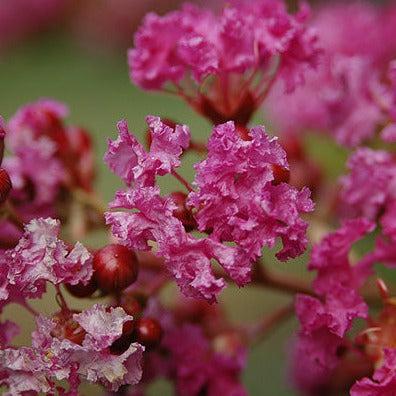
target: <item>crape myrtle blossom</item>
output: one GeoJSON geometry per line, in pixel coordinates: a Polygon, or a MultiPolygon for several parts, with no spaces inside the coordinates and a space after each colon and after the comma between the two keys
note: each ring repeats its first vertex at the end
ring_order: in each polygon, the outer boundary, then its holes
{"type": "Polygon", "coordinates": [[[344,3],[321,7],[313,17],[311,25],[317,30],[320,44],[324,49],[324,55],[318,69],[307,76],[305,85],[297,89],[292,95],[284,96],[280,87],[275,89],[268,102],[269,114],[280,129],[286,132],[299,133],[310,131],[320,131],[331,135],[340,144],[351,147],[359,145],[375,136],[378,127],[382,127],[387,121],[387,110],[389,98],[388,88],[383,86],[383,79],[389,62],[394,56],[396,47],[395,32],[396,7],[392,6],[380,8],[363,2],[344,3]],[[340,26],[334,33],[334,23],[340,26]],[[289,117],[283,117],[286,111],[289,117]]]}
{"type": "Polygon", "coordinates": [[[357,382],[351,389],[351,396],[393,396],[396,385],[396,349],[386,349],[385,352],[384,361],[379,369],[374,374],[372,379],[365,378],[357,382]]]}
{"type": "MultiPolygon", "coordinates": [[[[38,217],[66,217],[71,206],[67,204],[74,198],[71,190],[83,190],[87,192],[91,191],[94,177],[92,143],[90,137],[86,131],[81,128],[65,125],[64,119],[68,114],[68,108],[62,103],[49,99],[41,99],[21,107],[3,127],[7,131],[5,142],[8,149],[2,165],[9,176],[13,187],[8,198],[12,206],[16,208],[22,221],[27,222],[38,217]]],[[[2,220],[1,245],[5,247],[15,245],[20,237],[20,231],[11,222],[2,220]]]]}
{"type": "Polygon", "coordinates": [[[340,144],[350,147],[356,146],[373,137],[377,127],[386,121],[386,113],[378,103],[386,93],[385,88],[381,85],[378,72],[373,66],[369,58],[358,56],[348,56],[341,54],[336,54],[325,57],[317,72],[310,74],[305,85],[297,89],[295,93],[285,97],[280,91],[275,91],[269,100],[269,113],[279,128],[289,133],[301,133],[305,131],[316,131],[328,133],[340,144]],[[286,110],[291,117],[282,117],[286,110]]]}
{"type": "Polygon", "coordinates": [[[382,227],[382,233],[392,239],[396,239],[396,224],[395,220],[396,206],[395,202],[396,196],[396,162],[394,156],[389,152],[382,150],[374,150],[367,148],[360,148],[354,153],[350,157],[347,165],[350,171],[348,175],[342,177],[340,181],[341,186],[340,197],[340,211],[342,215],[350,217],[357,217],[361,216],[374,221],[378,220],[382,227]]]}
{"type": "Polygon", "coordinates": [[[134,39],[134,48],[128,52],[131,80],[143,89],[154,90],[167,90],[169,85],[175,89],[174,93],[181,95],[193,108],[216,124],[223,123],[231,119],[240,124],[246,124],[270,88],[273,80],[278,74],[283,78],[285,89],[291,91],[304,80],[304,72],[308,69],[316,66],[320,52],[317,47],[315,33],[304,25],[308,13],[305,5],[296,15],[289,14],[283,1],[273,0],[261,0],[253,2],[238,2],[225,6],[220,14],[188,4],[183,5],[180,9],[161,16],[154,13],[147,14],[134,39]],[[255,84],[256,76],[260,83],[255,84]],[[190,82],[194,89],[188,88],[190,82]]]}
{"type": "Polygon", "coordinates": [[[140,186],[145,187],[154,186],[156,174],[162,176],[170,173],[180,165],[180,157],[184,149],[188,147],[190,139],[190,132],[187,126],[176,125],[174,129],[161,122],[160,117],[148,116],[146,119],[150,132],[151,140],[150,149],[148,153],[134,136],[129,133],[127,123],[124,119],[117,124],[119,136],[115,141],[108,140],[109,147],[104,158],[110,169],[128,185],[140,186]]]}
{"type": "Polygon", "coordinates": [[[396,60],[390,61],[389,67],[388,76],[391,86],[390,96],[390,100],[384,105],[388,107],[387,108],[389,116],[389,121],[382,131],[381,136],[384,141],[391,143],[396,141],[396,60]]]}
{"type": "Polygon", "coordinates": [[[74,284],[81,282],[86,283],[91,277],[93,272],[91,255],[84,246],[77,242],[71,250],[58,238],[60,231],[60,222],[49,218],[48,219],[35,219],[26,225],[25,232],[15,248],[3,251],[0,257],[0,308],[12,302],[24,304],[26,299],[41,298],[46,289],[46,281],[56,285],[64,282],[74,284]]]}
{"type": "Polygon", "coordinates": [[[374,229],[374,224],[364,219],[346,221],[339,230],[326,236],[318,245],[313,248],[309,269],[317,271],[317,276],[313,283],[313,288],[319,298],[303,295],[296,296],[296,313],[301,325],[294,347],[292,370],[292,379],[296,387],[308,395],[315,395],[325,387],[341,360],[340,350],[347,345],[344,338],[355,318],[367,318],[368,308],[358,291],[371,272],[366,265],[351,264],[348,257],[352,244],[363,237],[374,229]]]}
{"type": "Polygon", "coordinates": [[[240,376],[246,365],[247,349],[245,343],[238,333],[234,330],[227,317],[219,305],[208,305],[205,301],[193,300],[188,300],[178,295],[171,305],[164,306],[155,299],[151,299],[144,311],[144,315],[158,318],[164,331],[164,336],[158,348],[145,351],[143,364],[144,370],[142,380],[137,387],[131,387],[126,394],[130,396],[137,396],[146,395],[145,391],[148,385],[159,378],[166,378],[174,384],[177,394],[183,396],[215,395],[221,392],[227,395],[238,396],[244,396],[248,393],[242,384],[240,376]]]}
{"type": "Polygon", "coordinates": [[[125,314],[122,308],[112,308],[108,309],[102,305],[97,304],[79,314],[73,314],[74,323],[81,328],[85,335],[81,343],[76,343],[66,338],[56,337],[56,323],[50,318],[39,316],[36,320],[36,329],[32,334],[32,347],[8,348],[0,350],[1,374],[0,384],[8,387],[8,395],[21,395],[27,392],[53,394],[65,391],[58,381],[67,381],[69,388],[68,395],[78,395],[78,389],[81,379],[104,385],[107,389],[115,391],[122,385],[129,384],[136,384],[140,380],[142,373],[141,360],[144,347],[136,343],[131,344],[127,350],[120,355],[112,354],[109,349],[110,345],[123,333],[123,324],[133,318],[125,314]]]}
{"type": "Polygon", "coordinates": [[[159,119],[148,117],[149,122],[155,120],[161,139],[157,141],[157,132],[152,129],[152,141],[150,152],[146,152],[127,131],[125,123],[119,124],[120,137],[115,141],[109,143],[109,149],[105,157],[110,167],[129,184],[134,180],[132,188],[118,192],[110,207],[114,209],[129,209],[130,211],[114,211],[106,213],[106,222],[111,225],[113,233],[123,243],[130,248],[141,250],[150,250],[149,241],[156,242],[158,255],[165,258],[165,265],[174,276],[184,294],[193,297],[201,297],[213,302],[224,285],[224,280],[214,275],[210,261],[215,258],[238,285],[244,285],[249,281],[252,262],[261,255],[262,246],[272,247],[278,237],[283,241],[283,249],[276,255],[283,260],[297,256],[304,251],[307,243],[305,234],[307,225],[299,215],[313,210],[313,205],[308,188],[298,191],[287,184],[275,180],[274,167],[288,168],[285,152],[275,140],[268,137],[262,127],[251,128],[248,141],[241,139],[233,122],[215,127],[208,144],[208,158],[196,166],[197,176],[194,185],[198,190],[190,192],[187,203],[196,209],[195,217],[201,231],[210,233],[207,237],[198,238],[186,232],[181,221],[173,215],[176,206],[171,197],[162,197],[158,187],[153,186],[156,174],[171,173],[174,166],[178,165],[183,146],[174,146],[173,140],[183,129],[177,125],[175,130],[160,123],[159,119]],[[235,246],[226,245],[221,242],[233,242],[235,246]]]}
{"type": "Polygon", "coordinates": [[[221,241],[234,241],[243,249],[248,258],[253,260],[261,255],[262,246],[273,246],[277,237],[282,238],[283,248],[277,255],[278,259],[285,260],[298,256],[305,250],[307,243],[306,235],[307,223],[301,219],[300,215],[314,210],[309,189],[305,188],[299,191],[286,183],[277,183],[275,169],[289,169],[285,152],[275,138],[270,139],[262,127],[253,127],[249,133],[249,140],[243,140],[239,135],[232,121],[214,128],[208,143],[208,158],[195,166],[197,174],[194,183],[198,191],[190,193],[188,202],[197,210],[196,217],[200,230],[212,229],[212,237],[221,241]]]}

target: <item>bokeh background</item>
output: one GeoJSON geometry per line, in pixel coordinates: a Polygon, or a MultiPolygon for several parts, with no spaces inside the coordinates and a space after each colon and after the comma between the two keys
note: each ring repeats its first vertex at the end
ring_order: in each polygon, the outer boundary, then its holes
{"type": "MultiPolygon", "coordinates": [[[[120,183],[104,166],[102,159],[108,137],[116,137],[115,122],[122,118],[128,119],[131,128],[138,136],[143,137],[145,115],[152,114],[163,116],[188,124],[194,137],[203,140],[210,132],[210,125],[198,116],[183,103],[175,98],[142,92],[129,82],[125,48],[132,46],[134,31],[145,13],[154,10],[161,13],[176,7],[180,0],[81,0],[76,2],[59,0],[0,0],[0,114],[8,119],[21,104],[43,97],[53,97],[68,104],[70,108],[69,122],[86,127],[94,135],[97,157],[97,188],[105,201],[110,200],[120,183]],[[49,3],[44,14],[35,4],[49,3]]],[[[286,348],[296,324],[293,318],[282,325],[250,353],[249,364],[244,376],[244,381],[251,395],[294,395],[287,385],[286,374],[287,359],[286,348]]],[[[232,318],[239,321],[249,321],[270,312],[276,307],[291,299],[275,292],[229,287],[222,297],[232,318]]],[[[326,141],[317,138],[311,145],[326,147],[326,150],[318,150],[320,159],[334,176],[341,170],[345,154],[326,141]]],[[[12,318],[26,329],[17,341],[22,344],[27,342],[33,323],[25,312],[10,306],[4,313],[5,318],[12,318]]],[[[297,261],[277,265],[277,269],[297,272],[305,276],[304,264],[306,257],[297,261]]],[[[31,304],[46,313],[54,312],[51,290],[48,299],[31,304]]],[[[169,385],[159,382],[151,391],[152,395],[172,395],[169,385]]],[[[183,175],[192,180],[192,163],[199,158],[191,156],[182,170],[183,175]]],[[[100,246],[106,235],[96,234],[88,237],[87,243],[100,246]]],[[[98,389],[86,388],[81,392],[86,395],[98,395],[98,389]]],[[[218,6],[222,1],[205,1],[209,6],[218,6]]],[[[81,306],[82,302],[70,299],[75,307],[81,306]]],[[[275,263],[271,251],[266,260],[275,263]]],[[[170,191],[173,186],[170,181],[164,187],[170,191]]],[[[263,114],[258,114],[257,121],[263,122],[263,114]]]]}

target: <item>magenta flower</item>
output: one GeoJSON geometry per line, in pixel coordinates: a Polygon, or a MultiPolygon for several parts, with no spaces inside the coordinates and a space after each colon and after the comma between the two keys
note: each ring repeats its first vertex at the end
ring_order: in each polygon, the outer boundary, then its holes
{"type": "Polygon", "coordinates": [[[197,172],[195,183],[197,191],[189,194],[189,202],[197,211],[196,217],[200,231],[213,230],[211,237],[220,241],[234,241],[242,248],[248,259],[253,260],[260,256],[263,246],[273,247],[277,237],[282,238],[283,248],[276,256],[283,261],[297,256],[305,250],[307,242],[306,235],[307,224],[300,218],[301,214],[313,211],[313,206],[308,188],[298,191],[287,184],[277,182],[274,170],[277,167],[288,169],[286,154],[277,141],[268,137],[262,127],[255,127],[250,130],[248,141],[242,140],[232,122],[215,127],[208,143],[208,158],[195,166],[197,172]]]}
{"type": "Polygon", "coordinates": [[[105,306],[95,305],[84,313],[74,315],[74,319],[86,333],[82,345],[69,340],[58,338],[54,335],[56,326],[55,322],[48,318],[41,316],[36,319],[37,330],[32,334],[32,347],[10,348],[0,350],[0,361],[2,361],[0,384],[7,386],[11,395],[15,395],[30,391],[47,393],[59,390],[57,382],[66,380],[70,387],[69,395],[78,395],[78,388],[81,378],[93,383],[102,384],[110,390],[116,391],[121,385],[137,383],[141,379],[142,370],[141,363],[142,353],[144,349],[141,345],[134,343],[123,353],[119,355],[110,354],[109,347],[113,341],[121,336],[123,323],[131,319],[121,308],[106,310],[105,306]]]}
{"type": "Polygon", "coordinates": [[[171,172],[180,165],[180,157],[183,151],[189,146],[190,133],[187,126],[176,125],[175,130],[161,122],[160,117],[148,116],[146,120],[150,130],[151,140],[150,151],[146,152],[142,145],[138,142],[134,136],[129,133],[126,121],[119,121],[118,126],[119,136],[117,140],[108,142],[108,149],[104,158],[110,169],[128,185],[143,186],[154,186],[156,175],[164,175],[171,172]]]}
{"type": "Polygon", "coordinates": [[[128,54],[131,80],[143,89],[156,90],[164,90],[170,85],[195,109],[216,124],[223,123],[231,119],[240,124],[246,124],[265,97],[278,73],[284,79],[286,91],[290,91],[303,82],[305,70],[316,66],[320,52],[316,45],[316,36],[312,30],[305,27],[306,9],[301,10],[297,15],[289,15],[283,1],[262,0],[253,2],[242,2],[227,6],[219,14],[187,4],[180,9],[161,16],[151,13],[147,15],[135,36],[134,47],[128,54]],[[200,92],[191,92],[188,83],[189,80],[200,92]],[[276,73],[271,76],[274,63],[278,64],[276,73]],[[255,75],[261,82],[255,86],[254,81],[255,75]],[[206,77],[214,77],[212,81],[206,77]]]}
{"type": "Polygon", "coordinates": [[[20,333],[20,329],[19,326],[12,322],[7,320],[7,321],[0,323],[0,349],[3,349],[9,346],[10,346],[12,339],[20,333]]]}
{"type": "Polygon", "coordinates": [[[315,297],[299,295],[296,300],[296,313],[301,325],[293,354],[292,371],[292,380],[299,389],[303,390],[308,394],[317,394],[313,391],[319,391],[320,387],[327,383],[331,375],[339,363],[341,358],[338,352],[345,342],[344,337],[356,318],[366,318],[368,313],[368,307],[359,293],[360,288],[370,274],[365,263],[352,265],[349,260],[348,256],[353,243],[360,239],[374,228],[373,224],[367,220],[361,219],[347,221],[338,231],[328,235],[313,249],[309,269],[317,271],[317,276],[313,283],[314,290],[322,301],[315,297]]]}
{"type": "Polygon", "coordinates": [[[28,298],[40,298],[46,289],[46,282],[50,282],[56,285],[64,282],[74,284],[81,282],[86,283],[91,277],[93,273],[91,255],[80,243],[76,243],[72,250],[68,249],[65,243],[58,239],[60,228],[60,222],[49,218],[33,220],[26,226],[25,233],[15,248],[5,251],[0,258],[0,308],[11,302],[22,303],[28,298]]]}
{"type": "MultiPolygon", "coordinates": [[[[383,74],[396,49],[396,42],[393,38],[396,12],[393,6],[380,8],[363,2],[340,3],[320,7],[314,16],[310,26],[316,29],[319,39],[319,43],[324,49],[324,55],[317,71],[309,74],[304,85],[291,95],[284,96],[281,88],[274,89],[269,101],[269,113],[278,127],[284,132],[300,133],[308,131],[324,132],[334,137],[338,143],[350,147],[357,146],[374,137],[378,128],[387,122],[387,110],[389,106],[389,93],[387,88],[383,86],[383,74]],[[340,26],[335,33],[334,29],[335,25],[340,26]],[[283,117],[286,111],[289,117],[283,117]]],[[[391,134],[391,128],[384,135],[391,134]]]]}
{"type": "Polygon", "coordinates": [[[396,232],[396,226],[394,218],[395,211],[396,183],[395,174],[396,168],[396,164],[393,157],[389,152],[381,150],[374,150],[367,148],[362,148],[353,153],[348,162],[348,167],[350,170],[350,174],[341,178],[340,207],[341,214],[345,216],[352,217],[363,216],[371,220],[379,220],[383,228],[382,231],[387,236],[394,237],[396,232]]]}
{"type": "Polygon", "coordinates": [[[185,325],[182,327],[169,332],[164,341],[164,346],[168,349],[174,363],[174,366],[170,374],[175,380],[177,392],[182,396],[197,396],[204,392],[209,396],[214,396],[220,393],[232,396],[243,396],[247,395],[246,391],[240,382],[239,376],[246,363],[246,351],[244,347],[240,346],[236,346],[234,351],[227,350],[223,351],[220,349],[216,352],[216,340],[213,341],[213,346],[205,337],[201,328],[195,325],[185,325]]]}
{"type": "Polygon", "coordinates": [[[386,349],[384,359],[380,367],[375,372],[372,379],[364,378],[358,381],[351,389],[351,396],[393,396],[396,385],[396,349],[386,349]]]}
{"type": "MultiPolygon", "coordinates": [[[[117,211],[106,213],[106,222],[112,226],[113,234],[131,249],[147,250],[151,248],[149,241],[157,242],[157,255],[165,258],[165,265],[173,275],[185,295],[204,298],[213,302],[216,296],[224,286],[224,280],[214,275],[210,261],[215,258],[238,285],[244,285],[249,281],[251,264],[261,253],[263,246],[273,246],[277,237],[282,239],[285,248],[276,255],[283,260],[303,253],[306,246],[306,223],[300,218],[301,214],[313,210],[313,204],[309,197],[309,189],[304,189],[300,192],[286,184],[274,180],[273,167],[288,168],[285,153],[274,139],[270,140],[261,127],[253,128],[250,133],[251,141],[245,141],[240,138],[234,124],[230,122],[215,128],[208,146],[208,158],[196,167],[197,173],[196,183],[198,190],[189,194],[189,203],[197,209],[196,217],[201,231],[211,233],[208,237],[199,239],[187,233],[182,222],[173,215],[177,207],[170,197],[162,198],[157,187],[142,187],[154,183],[156,174],[163,174],[158,171],[163,163],[178,164],[181,148],[157,143],[156,133],[152,133],[153,138],[150,155],[145,154],[142,147],[122,128],[123,136],[114,143],[110,142],[110,147],[106,157],[112,168],[127,182],[136,181],[133,188],[125,191],[119,191],[110,206],[115,209],[128,209],[134,212],[117,211]],[[234,242],[236,246],[225,246],[224,241],[234,242]],[[160,162],[154,158],[164,158],[160,162]]],[[[156,119],[160,131],[164,131],[162,124],[156,119]]],[[[173,133],[172,129],[165,127],[166,133],[173,133]]],[[[167,166],[169,174],[173,166],[167,166]]]]}

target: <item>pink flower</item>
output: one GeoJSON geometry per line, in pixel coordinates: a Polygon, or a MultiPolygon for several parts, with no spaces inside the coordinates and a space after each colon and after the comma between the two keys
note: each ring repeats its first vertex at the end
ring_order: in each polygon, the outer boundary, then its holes
{"type": "Polygon", "coordinates": [[[351,217],[363,216],[371,220],[376,220],[383,213],[381,221],[384,227],[383,232],[389,235],[394,233],[393,218],[394,207],[392,203],[396,196],[396,180],[395,176],[396,168],[396,163],[392,155],[385,151],[366,148],[362,148],[353,153],[348,162],[348,166],[350,174],[341,178],[340,207],[341,214],[351,217]]]}
{"type": "Polygon", "coordinates": [[[309,197],[310,193],[308,189],[298,191],[286,183],[278,183],[275,179],[273,167],[289,168],[285,153],[275,139],[270,139],[261,126],[250,129],[250,140],[246,141],[240,138],[233,122],[215,127],[208,144],[208,158],[195,166],[197,172],[195,184],[199,189],[189,194],[189,204],[197,209],[196,217],[201,231],[209,229],[213,230],[211,235],[215,240],[236,242],[243,250],[249,260],[253,260],[260,256],[263,246],[273,247],[277,237],[282,238],[283,248],[276,256],[282,260],[298,256],[305,250],[307,242],[305,234],[307,225],[299,215],[313,210],[313,204],[309,197]]]}
{"type": "Polygon", "coordinates": [[[290,91],[303,82],[306,69],[316,67],[320,53],[314,31],[305,27],[305,9],[295,16],[288,13],[283,1],[262,0],[253,2],[237,2],[233,5],[227,5],[219,14],[187,4],[180,9],[161,16],[151,13],[147,14],[135,36],[134,47],[128,54],[131,80],[141,88],[151,90],[162,90],[171,87],[178,94],[185,98],[193,108],[216,124],[222,123],[231,119],[241,124],[246,122],[264,99],[271,86],[271,80],[280,74],[285,83],[286,90],[290,91]],[[255,75],[260,81],[255,88],[253,83],[255,75]],[[274,64],[279,65],[274,73],[274,64]],[[195,88],[191,94],[191,84],[195,88]],[[161,44],[157,39],[161,36],[161,44]]]}
{"type": "MultiPolygon", "coordinates": [[[[198,239],[187,233],[181,222],[173,215],[176,205],[170,197],[162,198],[158,188],[154,188],[155,174],[170,173],[173,165],[169,165],[166,172],[160,171],[163,163],[179,165],[180,146],[175,147],[169,138],[166,146],[157,136],[154,128],[150,153],[146,154],[133,137],[123,128],[121,137],[111,145],[106,158],[113,170],[128,183],[135,181],[133,188],[118,192],[110,207],[117,209],[128,209],[134,212],[117,211],[106,213],[106,222],[111,225],[114,235],[130,248],[140,250],[150,250],[149,240],[157,243],[157,255],[165,258],[165,264],[176,280],[184,294],[191,297],[201,297],[213,302],[216,296],[224,286],[224,280],[214,275],[210,261],[215,258],[238,285],[243,285],[250,280],[251,262],[259,256],[263,246],[273,246],[277,237],[281,238],[284,246],[277,256],[282,259],[298,256],[306,247],[306,225],[299,214],[313,210],[313,204],[309,197],[309,189],[299,192],[288,185],[274,180],[273,166],[288,169],[285,153],[274,139],[269,139],[261,127],[251,129],[251,142],[240,139],[233,122],[215,128],[208,147],[209,158],[196,166],[198,172],[195,184],[200,188],[189,195],[189,203],[197,209],[196,217],[201,231],[209,230],[210,236],[198,239]],[[234,242],[237,246],[225,246],[224,241],[234,242]]],[[[163,125],[155,118],[159,131],[163,131],[163,125]]],[[[168,134],[174,130],[167,128],[168,134]]]]}
{"type": "Polygon", "coordinates": [[[0,349],[3,349],[7,347],[11,344],[12,339],[20,333],[20,329],[19,326],[12,322],[7,320],[7,321],[0,323],[0,349]]]}
{"type": "Polygon", "coordinates": [[[145,119],[150,129],[151,141],[150,151],[146,152],[142,145],[138,142],[134,136],[129,133],[126,121],[120,121],[118,124],[119,136],[117,140],[109,142],[108,150],[105,155],[105,161],[111,170],[123,180],[128,185],[135,184],[141,186],[153,186],[155,183],[155,175],[164,175],[171,172],[180,165],[180,157],[184,149],[188,147],[190,136],[189,129],[185,126],[178,125],[173,129],[162,123],[159,117],[149,116],[145,119]]]}
{"type": "Polygon", "coordinates": [[[339,363],[341,358],[337,351],[345,344],[344,337],[351,327],[354,319],[367,317],[368,307],[359,293],[359,289],[370,274],[370,268],[364,260],[353,266],[349,261],[348,255],[353,243],[360,239],[374,228],[374,224],[364,219],[346,221],[339,230],[326,236],[318,245],[313,248],[309,269],[317,271],[317,276],[313,283],[314,290],[321,299],[309,296],[299,295],[296,300],[296,313],[301,325],[292,355],[292,380],[296,387],[310,395],[316,395],[324,384],[328,383],[330,376],[339,363]]]}
{"type": "Polygon", "coordinates": [[[372,379],[364,378],[356,382],[351,391],[351,396],[393,396],[396,385],[396,349],[385,349],[385,356],[380,368],[377,369],[374,374],[372,379]]]}
{"type": "Polygon", "coordinates": [[[241,269],[237,272],[238,267],[235,249],[224,246],[208,238],[197,239],[187,233],[179,220],[174,217],[172,213],[176,206],[170,198],[164,198],[160,196],[158,187],[142,187],[137,189],[118,192],[114,201],[110,204],[112,208],[133,209],[135,212],[108,212],[105,216],[107,223],[111,225],[113,234],[130,248],[141,250],[150,250],[149,241],[157,242],[158,248],[157,254],[165,259],[165,265],[173,275],[180,288],[186,296],[204,298],[213,302],[216,296],[224,286],[224,280],[214,276],[210,261],[213,257],[232,275],[235,267],[236,276],[243,277],[245,281],[249,273],[248,269],[241,269]]]}
{"type": "Polygon", "coordinates": [[[220,393],[232,396],[243,396],[247,395],[246,391],[240,382],[239,376],[246,363],[246,351],[242,346],[231,353],[230,352],[216,351],[216,346],[210,344],[203,334],[202,329],[195,325],[185,325],[180,328],[176,328],[168,333],[164,341],[164,345],[169,351],[174,366],[174,370],[171,374],[175,381],[178,394],[182,396],[199,396],[204,390],[208,396],[214,396],[220,393]]]}
{"type": "Polygon", "coordinates": [[[387,118],[376,100],[384,95],[384,89],[381,85],[378,74],[372,63],[367,58],[356,56],[352,57],[339,54],[335,54],[326,57],[317,72],[312,73],[307,77],[305,85],[297,90],[292,95],[284,96],[279,89],[272,95],[269,101],[269,111],[278,127],[284,131],[298,133],[310,130],[324,132],[333,136],[338,143],[350,147],[356,146],[373,137],[377,126],[387,118]],[[283,117],[286,111],[289,117],[283,117]]]}
{"type": "Polygon", "coordinates": [[[77,395],[80,379],[84,379],[89,382],[101,384],[114,392],[123,384],[136,384],[140,380],[142,372],[141,362],[143,349],[141,345],[134,343],[121,355],[114,355],[109,352],[110,343],[122,335],[122,323],[131,319],[121,308],[106,310],[105,306],[95,305],[89,310],[74,316],[76,320],[86,332],[85,338],[81,346],[67,339],[59,339],[53,335],[56,324],[50,319],[40,316],[36,320],[37,329],[32,335],[32,347],[11,348],[0,350],[0,359],[2,366],[1,384],[8,387],[10,394],[19,394],[24,391],[47,392],[54,391],[58,381],[66,381],[70,384],[70,395],[77,395]]]}
{"type": "Polygon", "coordinates": [[[375,228],[375,224],[365,219],[356,219],[345,221],[339,229],[323,238],[321,242],[313,248],[310,261],[308,265],[309,270],[317,270],[317,277],[313,283],[315,292],[321,295],[327,295],[332,293],[340,287],[357,290],[363,283],[366,279],[367,274],[361,272],[359,267],[350,263],[349,258],[349,252],[353,244],[357,241],[361,239],[375,228]]]}
{"type": "Polygon", "coordinates": [[[90,253],[78,242],[70,252],[64,242],[58,239],[60,228],[60,222],[49,218],[33,220],[26,226],[25,233],[15,248],[5,251],[0,258],[0,307],[12,302],[22,303],[27,298],[40,298],[45,291],[46,282],[57,284],[64,282],[74,284],[81,282],[86,283],[91,278],[93,271],[90,253]]]}

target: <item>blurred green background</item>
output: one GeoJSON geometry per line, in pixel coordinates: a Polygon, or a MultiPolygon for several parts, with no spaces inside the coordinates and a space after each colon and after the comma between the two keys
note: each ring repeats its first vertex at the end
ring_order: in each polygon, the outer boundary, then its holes
{"type": "MultiPolygon", "coordinates": [[[[104,52],[88,50],[67,34],[51,32],[23,43],[0,56],[0,114],[8,119],[20,105],[44,97],[51,97],[66,103],[70,106],[69,123],[86,127],[95,138],[98,171],[97,188],[105,201],[110,200],[121,182],[104,167],[102,159],[108,137],[116,137],[115,123],[122,118],[126,118],[132,131],[142,139],[145,126],[144,118],[148,114],[164,116],[189,125],[195,139],[204,140],[210,133],[210,125],[176,98],[142,92],[130,84],[125,52],[104,52]]],[[[251,396],[267,395],[282,396],[295,394],[289,389],[286,378],[287,346],[297,322],[293,319],[281,325],[250,353],[248,366],[243,379],[251,396]]],[[[273,311],[277,307],[287,303],[291,298],[275,292],[258,290],[251,288],[239,289],[230,286],[221,296],[231,317],[236,321],[251,321],[273,311]]],[[[32,319],[17,307],[7,307],[3,318],[10,318],[23,326],[24,332],[16,341],[22,344],[28,342],[28,336],[33,327],[32,319]]],[[[334,158],[334,150],[326,142],[327,151],[319,150],[318,154],[334,175],[342,168],[345,154],[334,158]],[[325,158],[332,158],[332,163],[325,158]]],[[[304,264],[306,256],[299,260],[285,264],[276,263],[278,270],[288,270],[305,276],[304,264]]],[[[31,305],[48,314],[55,310],[51,289],[48,296],[44,301],[36,301],[31,305]]],[[[192,180],[192,164],[199,159],[191,155],[181,171],[187,179],[192,180]]],[[[173,393],[165,383],[158,383],[151,391],[152,395],[167,395],[173,393]]],[[[99,246],[105,235],[91,235],[87,242],[99,246]]],[[[177,187],[167,178],[161,185],[166,191],[177,187]]],[[[98,389],[84,388],[81,394],[98,395],[98,389]]],[[[77,308],[83,306],[81,301],[70,298],[72,306],[77,308]]],[[[275,265],[271,251],[266,260],[275,265]]],[[[257,120],[262,122],[260,113],[257,120]]]]}

